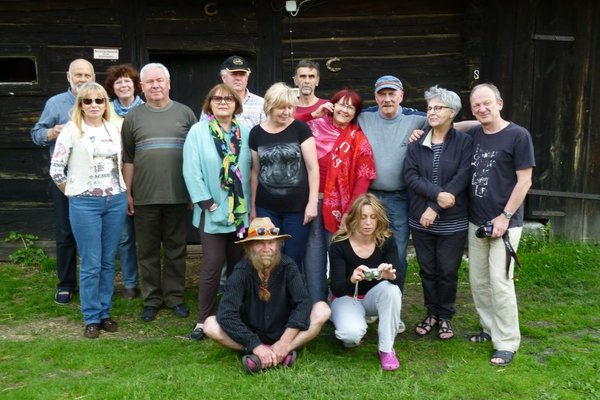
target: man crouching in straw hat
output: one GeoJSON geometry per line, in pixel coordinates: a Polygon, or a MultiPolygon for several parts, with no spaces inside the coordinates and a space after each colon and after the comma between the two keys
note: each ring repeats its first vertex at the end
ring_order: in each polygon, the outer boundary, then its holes
{"type": "Polygon", "coordinates": [[[275,227],[269,218],[256,218],[251,222],[246,239],[235,242],[244,246],[245,257],[236,265],[225,286],[216,317],[212,316],[205,320],[204,328],[205,334],[225,347],[246,353],[242,358],[242,364],[250,374],[281,364],[285,367],[291,367],[296,358],[296,350],[317,336],[330,314],[329,306],[323,301],[313,304],[297,267],[292,259],[282,253],[283,241],[291,236],[279,233],[279,228],[275,227]]]}

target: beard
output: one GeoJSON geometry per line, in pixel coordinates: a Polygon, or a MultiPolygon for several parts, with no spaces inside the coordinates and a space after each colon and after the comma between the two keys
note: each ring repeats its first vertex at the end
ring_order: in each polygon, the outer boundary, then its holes
{"type": "Polygon", "coordinates": [[[264,275],[266,275],[272,270],[276,268],[280,264],[282,257],[282,253],[280,248],[278,248],[272,252],[258,252],[251,248],[247,248],[246,254],[251,264],[256,270],[264,275]]]}

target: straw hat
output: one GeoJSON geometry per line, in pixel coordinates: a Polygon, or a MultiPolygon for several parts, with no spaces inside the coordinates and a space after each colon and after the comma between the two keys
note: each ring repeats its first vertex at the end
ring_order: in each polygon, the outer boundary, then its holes
{"type": "Polygon", "coordinates": [[[274,225],[268,217],[264,217],[262,218],[254,218],[250,224],[248,231],[248,235],[242,240],[234,242],[237,243],[244,243],[250,241],[260,240],[264,240],[287,239],[292,237],[287,234],[279,235],[279,228],[274,225]]]}

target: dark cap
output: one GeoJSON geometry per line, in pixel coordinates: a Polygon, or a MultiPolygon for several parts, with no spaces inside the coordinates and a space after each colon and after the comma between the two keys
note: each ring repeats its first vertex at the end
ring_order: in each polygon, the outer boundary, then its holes
{"type": "Polygon", "coordinates": [[[251,71],[248,62],[244,58],[240,56],[235,55],[228,58],[224,61],[222,65],[222,69],[224,69],[230,72],[239,71],[244,71],[250,73],[251,71]]]}

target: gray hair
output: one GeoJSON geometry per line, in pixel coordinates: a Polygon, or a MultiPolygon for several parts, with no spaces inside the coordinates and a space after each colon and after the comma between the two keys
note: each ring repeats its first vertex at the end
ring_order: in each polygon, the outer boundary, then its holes
{"type": "Polygon", "coordinates": [[[494,84],[490,83],[483,83],[477,85],[473,87],[470,93],[470,97],[477,89],[484,88],[489,88],[493,93],[495,97],[496,101],[501,101],[502,99],[499,89],[494,84]]]}
{"type": "Polygon", "coordinates": [[[436,98],[456,112],[456,115],[460,111],[462,107],[461,100],[457,93],[448,90],[443,88],[440,88],[436,85],[425,91],[424,98],[428,102],[436,98]]]}
{"type": "Polygon", "coordinates": [[[168,70],[163,64],[159,63],[148,63],[141,69],[140,74],[140,80],[143,81],[144,79],[144,75],[148,70],[157,68],[162,70],[164,73],[167,79],[170,79],[170,74],[168,70]]]}

